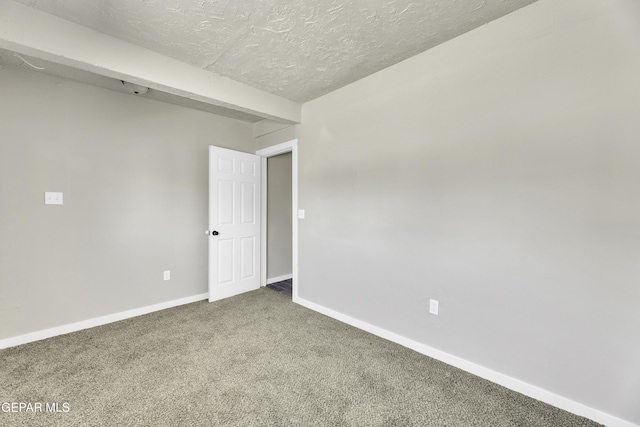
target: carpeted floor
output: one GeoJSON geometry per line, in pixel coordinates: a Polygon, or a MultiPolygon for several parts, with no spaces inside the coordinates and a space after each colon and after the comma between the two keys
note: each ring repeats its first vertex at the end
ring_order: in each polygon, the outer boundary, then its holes
{"type": "Polygon", "coordinates": [[[215,303],[199,302],[100,327],[0,351],[0,402],[58,403],[59,412],[6,412],[0,411],[0,426],[382,426],[593,426],[597,424],[519,394],[294,304],[285,296],[263,288],[252,292],[215,303]]]}

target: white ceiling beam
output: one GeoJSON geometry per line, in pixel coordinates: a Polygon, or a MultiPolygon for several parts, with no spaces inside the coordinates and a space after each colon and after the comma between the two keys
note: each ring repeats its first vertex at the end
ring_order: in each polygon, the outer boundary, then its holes
{"type": "Polygon", "coordinates": [[[254,138],[256,138],[287,128],[291,126],[291,124],[283,123],[279,122],[275,122],[271,120],[266,119],[261,121],[260,121],[253,124],[253,134],[254,138]]]}
{"type": "Polygon", "coordinates": [[[10,0],[0,0],[0,48],[63,65],[69,66],[108,77],[126,81],[175,95],[287,123],[301,123],[301,105],[297,103],[201,69],[121,40],[25,6],[10,0]]]}

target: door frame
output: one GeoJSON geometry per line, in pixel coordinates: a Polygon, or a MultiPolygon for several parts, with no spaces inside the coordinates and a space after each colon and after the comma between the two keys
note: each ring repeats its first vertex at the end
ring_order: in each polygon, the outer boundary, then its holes
{"type": "Polygon", "coordinates": [[[298,139],[293,140],[272,146],[256,151],[256,155],[260,156],[262,165],[261,170],[261,230],[261,287],[266,286],[267,278],[267,200],[268,196],[267,191],[267,159],[271,157],[286,153],[291,152],[292,156],[292,266],[292,298],[293,302],[298,302],[298,287],[299,283],[298,276],[298,164],[297,151],[298,139]]]}

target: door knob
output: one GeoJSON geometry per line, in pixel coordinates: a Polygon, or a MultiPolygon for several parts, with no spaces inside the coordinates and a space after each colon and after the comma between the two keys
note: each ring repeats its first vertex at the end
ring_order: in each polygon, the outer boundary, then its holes
{"type": "Polygon", "coordinates": [[[211,232],[211,235],[215,236],[219,235],[219,232],[214,230],[214,231],[211,232]]]}

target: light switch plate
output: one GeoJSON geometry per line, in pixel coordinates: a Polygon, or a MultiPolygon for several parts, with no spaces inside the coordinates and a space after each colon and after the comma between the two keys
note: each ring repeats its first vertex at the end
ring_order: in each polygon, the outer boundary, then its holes
{"type": "Polygon", "coordinates": [[[63,205],[63,193],[61,192],[45,192],[45,204],[63,205]]]}
{"type": "Polygon", "coordinates": [[[170,277],[170,272],[168,269],[167,271],[163,271],[163,280],[166,281],[170,280],[171,276],[170,277]]]}
{"type": "Polygon", "coordinates": [[[303,209],[299,209],[298,212],[298,219],[304,219],[305,217],[305,210],[303,209]]]}

